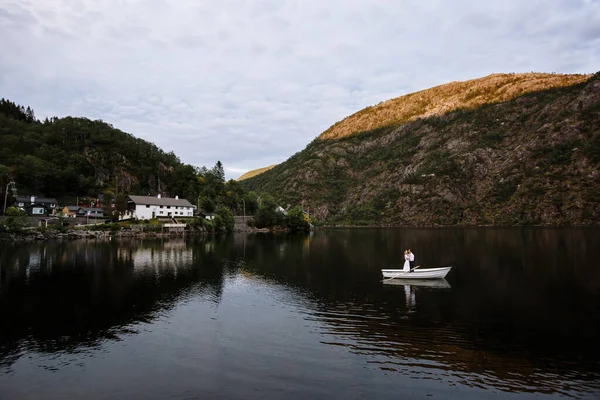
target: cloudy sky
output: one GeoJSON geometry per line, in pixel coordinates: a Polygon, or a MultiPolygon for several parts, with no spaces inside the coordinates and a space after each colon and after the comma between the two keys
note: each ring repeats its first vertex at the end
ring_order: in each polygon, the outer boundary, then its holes
{"type": "Polygon", "coordinates": [[[329,126],[360,109],[397,96],[455,80],[472,79],[496,72],[532,72],[590,73],[600,71],[600,0],[453,0],[15,0],[0,0],[0,96],[32,107],[38,117],[71,115],[100,119],[177,154],[186,163],[210,167],[218,160],[223,162],[229,180],[249,170],[281,162],[304,147],[329,126]]]}

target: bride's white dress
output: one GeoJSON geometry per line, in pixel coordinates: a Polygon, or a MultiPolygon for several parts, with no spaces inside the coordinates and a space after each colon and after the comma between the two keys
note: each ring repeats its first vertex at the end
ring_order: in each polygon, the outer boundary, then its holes
{"type": "Polygon", "coordinates": [[[405,262],[403,266],[403,272],[407,272],[410,271],[410,263],[408,258],[405,258],[405,262]]]}

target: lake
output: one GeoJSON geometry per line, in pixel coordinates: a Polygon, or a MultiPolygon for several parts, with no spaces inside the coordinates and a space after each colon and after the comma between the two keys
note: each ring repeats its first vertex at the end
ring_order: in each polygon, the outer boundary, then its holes
{"type": "Polygon", "coordinates": [[[431,398],[468,399],[493,398],[600,398],[600,229],[486,228],[450,229],[327,229],[307,235],[247,234],[174,240],[127,240],[0,244],[0,399],[364,399],[431,398]],[[403,281],[381,282],[381,268],[401,267],[403,249],[412,248],[417,264],[428,267],[453,265],[445,280],[409,286],[403,281]]]}

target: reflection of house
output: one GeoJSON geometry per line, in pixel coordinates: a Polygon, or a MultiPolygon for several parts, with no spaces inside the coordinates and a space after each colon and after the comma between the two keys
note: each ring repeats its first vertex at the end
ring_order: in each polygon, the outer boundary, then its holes
{"type": "Polygon", "coordinates": [[[121,219],[138,219],[145,220],[155,218],[188,217],[193,217],[194,207],[188,200],[178,198],[178,195],[174,198],[162,198],[160,194],[156,197],[150,196],[137,196],[131,195],[126,198],[127,204],[127,210],[121,219]]]}
{"type": "Polygon", "coordinates": [[[29,215],[54,215],[57,204],[56,199],[50,198],[44,198],[38,197],[31,195],[33,196],[17,196],[14,205],[19,208],[24,210],[29,215]]]}
{"type": "Polygon", "coordinates": [[[178,269],[185,268],[190,268],[193,264],[193,250],[187,247],[186,243],[183,241],[169,241],[165,242],[165,246],[161,248],[145,248],[141,247],[131,248],[118,248],[117,253],[119,257],[132,262],[134,271],[139,273],[144,272],[154,274],[158,277],[170,272],[177,274],[178,269]]]}

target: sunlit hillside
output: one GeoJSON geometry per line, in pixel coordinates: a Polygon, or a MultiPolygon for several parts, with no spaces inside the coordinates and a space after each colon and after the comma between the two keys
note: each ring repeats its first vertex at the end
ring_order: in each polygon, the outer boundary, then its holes
{"type": "Polygon", "coordinates": [[[550,88],[567,86],[582,82],[588,79],[592,75],[585,75],[575,74],[571,75],[540,73],[523,73],[519,74],[494,74],[481,78],[460,82],[453,82],[395,98],[357,112],[332,126],[320,135],[318,139],[334,139],[344,137],[357,132],[370,131],[377,128],[443,114],[458,109],[471,109],[486,104],[506,101],[523,94],[550,88]]]}
{"type": "Polygon", "coordinates": [[[384,225],[407,226],[458,225],[600,225],[600,73],[593,75],[515,74],[494,75],[465,82],[452,83],[405,96],[360,111],[332,127],[304,149],[272,169],[242,182],[250,190],[269,193],[283,206],[299,204],[310,210],[312,219],[335,225],[384,225]]]}
{"type": "Polygon", "coordinates": [[[238,178],[237,181],[239,181],[253,177],[271,169],[277,165],[275,164],[269,166],[249,171],[238,178]]]}

